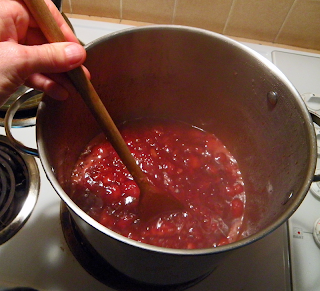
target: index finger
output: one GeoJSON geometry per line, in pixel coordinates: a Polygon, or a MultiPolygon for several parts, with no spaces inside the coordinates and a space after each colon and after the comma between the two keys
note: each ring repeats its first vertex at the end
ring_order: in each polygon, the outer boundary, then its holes
{"type": "MultiPolygon", "coordinates": [[[[53,17],[61,30],[64,36],[66,41],[74,42],[79,43],[79,42],[77,38],[74,34],[71,28],[62,15],[55,5],[51,0],[43,0],[46,4],[50,11],[53,16],[53,17]]],[[[30,27],[38,27],[38,25],[36,21],[32,15],[30,15],[30,27]]]]}

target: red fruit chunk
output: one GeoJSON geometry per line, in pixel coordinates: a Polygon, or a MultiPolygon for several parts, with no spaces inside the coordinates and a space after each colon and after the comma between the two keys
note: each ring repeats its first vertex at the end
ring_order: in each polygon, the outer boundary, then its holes
{"type": "Polygon", "coordinates": [[[221,238],[217,245],[218,246],[222,246],[228,244],[229,242],[227,238],[223,237],[224,238],[221,238]]]}
{"type": "Polygon", "coordinates": [[[129,181],[124,182],[120,187],[125,196],[130,196],[136,199],[138,199],[140,194],[140,190],[137,185],[133,180],[129,180],[129,181]]]}
{"type": "Polygon", "coordinates": [[[123,230],[128,229],[134,222],[136,218],[136,216],[132,214],[128,214],[128,213],[120,217],[121,218],[117,221],[116,226],[118,229],[123,230]]]}
{"type": "Polygon", "coordinates": [[[231,203],[232,215],[234,218],[238,218],[242,216],[243,216],[244,212],[244,205],[242,201],[240,199],[236,198],[234,199],[233,199],[231,203]]]}
{"type": "Polygon", "coordinates": [[[100,223],[105,226],[109,228],[112,228],[116,221],[116,218],[112,215],[104,211],[104,213],[103,211],[99,220],[100,223]]]}
{"type": "Polygon", "coordinates": [[[237,183],[234,185],[234,191],[235,195],[240,194],[243,192],[244,192],[244,188],[243,184],[237,183]]]}
{"type": "Polygon", "coordinates": [[[202,164],[199,157],[198,157],[194,155],[193,155],[189,157],[189,161],[188,164],[191,168],[195,170],[201,167],[202,165],[202,164]]]}
{"type": "Polygon", "coordinates": [[[215,159],[218,164],[223,165],[227,164],[228,160],[228,159],[225,153],[221,152],[219,152],[215,154],[215,159]]]}

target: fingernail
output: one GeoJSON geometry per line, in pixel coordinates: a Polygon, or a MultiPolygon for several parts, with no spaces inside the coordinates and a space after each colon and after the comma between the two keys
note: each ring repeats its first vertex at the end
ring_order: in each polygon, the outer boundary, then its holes
{"type": "Polygon", "coordinates": [[[73,43],[64,48],[67,60],[72,64],[74,64],[78,63],[83,60],[84,54],[84,50],[82,46],[81,48],[81,45],[74,43],[73,43]]]}

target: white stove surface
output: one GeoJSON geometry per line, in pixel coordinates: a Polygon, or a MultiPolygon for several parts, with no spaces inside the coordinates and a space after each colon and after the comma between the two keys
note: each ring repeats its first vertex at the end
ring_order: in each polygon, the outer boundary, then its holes
{"type": "MultiPolygon", "coordinates": [[[[291,261],[293,275],[292,279],[294,291],[320,291],[320,250],[313,237],[313,231],[316,220],[320,218],[320,182],[311,184],[310,190],[303,203],[294,214],[289,221],[291,261]]],[[[274,51],[272,55],[274,62],[293,84],[304,98],[308,107],[319,114],[320,110],[320,55],[305,55],[295,52],[286,52],[274,51]]],[[[320,155],[319,142],[320,131],[318,126],[315,126],[317,135],[318,145],[318,160],[316,173],[320,173],[320,166],[319,159],[320,155]]]]}
{"type": "MultiPolygon", "coordinates": [[[[97,291],[115,290],[102,284],[86,272],[72,255],[64,239],[60,223],[60,199],[46,178],[39,160],[37,159],[41,176],[41,186],[39,198],[34,211],[24,227],[11,239],[0,247],[0,289],[20,286],[31,287],[39,290],[62,291],[76,290],[81,291],[93,290],[97,291]]],[[[287,223],[265,238],[253,244],[236,251],[213,273],[200,283],[188,289],[195,291],[215,290],[219,291],[232,290],[261,290],[292,290],[289,264],[287,234],[287,223]],[[279,269],[273,268],[275,263],[279,269]]],[[[291,255],[294,273],[293,278],[293,290],[305,291],[310,290],[320,290],[320,275],[320,251],[314,242],[312,236],[313,221],[320,216],[319,201],[309,193],[305,201],[290,221],[289,225],[290,237],[293,237],[293,232],[298,227],[303,232],[303,238],[297,239],[292,239],[291,250],[298,246],[297,251],[293,251],[291,255]],[[300,221],[300,215],[304,218],[305,208],[309,216],[307,220],[300,221]],[[313,249],[312,254],[307,254],[306,248],[313,249]],[[304,263],[303,258],[308,258],[304,263]],[[298,247],[304,245],[303,249],[298,247]]],[[[82,42],[87,43],[110,32],[130,27],[126,25],[75,19],[71,19],[77,35],[82,42]]],[[[26,145],[35,147],[35,126],[26,128],[16,128],[12,130],[15,137],[26,145]]],[[[276,49],[272,47],[245,43],[271,61],[276,49]]],[[[300,93],[312,92],[317,89],[310,86],[304,89],[300,93]]],[[[292,66],[300,73],[301,67],[291,60],[292,66]]],[[[304,75],[299,74],[298,78],[310,79],[308,74],[304,75]]],[[[279,50],[286,53],[298,53],[288,50],[279,50]]],[[[4,129],[0,126],[0,134],[5,135],[4,129]]],[[[320,57],[314,54],[307,54],[311,57],[320,57]]],[[[276,56],[276,61],[280,62],[281,58],[276,56]]],[[[320,64],[316,67],[320,69],[320,64]]]]}

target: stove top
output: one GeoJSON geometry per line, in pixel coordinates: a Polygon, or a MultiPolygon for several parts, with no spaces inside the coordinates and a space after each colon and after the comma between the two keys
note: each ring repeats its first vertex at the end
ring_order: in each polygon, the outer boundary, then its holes
{"type": "MultiPolygon", "coordinates": [[[[7,242],[0,246],[0,289],[21,286],[30,287],[40,290],[60,291],[75,290],[81,291],[94,290],[134,290],[126,286],[106,285],[94,276],[90,275],[71,252],[64,236],[61,223],[61,201],[46,178],[39,160],[37,159],[40,172],[41,187],[37,204],[31,216],[22,229],[7,242]]],[[[294,263],[293,270],[302,273],[300,265],[304,267],[290,245],[293,255],[289,253],[289,238],[298,227],[303,235],[303,239],[295,239],[293,243],[307,242],[315,245],[309,234],[313,227],[314,217],[311,217],[312,225],[309,225],[305,233],[304,225],[296,225],[295,220],[286,223],[266,237],[252,244],[232,252],[215,271],[201,281],[191,286],[179,286],[171,290],[180,290],[184,289],[196,291],[217,290],[263,290],[320,290],[320,289],[307,289],[297,284],[295,272],[292,281],[290,261],[294,263]]],[[[87,43],[103,35],[129,27],[125,25],[76,19],[70,19],[78,37],[82,42],[87,43]]],[[[280,62],[280,57],[273,51],[278,51],[282,53],[297,54],[297,52],[261,45],[244,43],[271,61],[280,62]]],[[[25,144],[35,148],[35,126],[12,129],[14,136],[25,144]]],[[[306,201],[311,199],[315,209],[317,205],[312,194],[308,194],[306,201]]],[[[316,281],[318,276],[313,276],[312,286],[320,286],[316,281]]],[[[301,67],[291,60],[292,64],[299,73],[301,67]]],[[[311,93],[318,93],[312,87],[308,87],[311,93]]],[[[315,248],[316,255],[320,256],[319,249],[315,248]]],[[[4,129],[0,126],[0,134],[4,134],[4,129]]],[[[314,54],[308,54],[308,57],[319,57],[314,54]]],[[[305,208],[304,203],[298,210],[305,208]]],[[[111,272],[108,276],[114,276],[111,272]]],[[[320,258],[316,260],[320,262],[320,258]]]]}
{"type": "MultiPolygon", "coordinates": [[[[320,250],[313,237],[315,225],[320,216],[320,183],[316,182],[311,185],[309,193],[302,204],[289,221],[291,262],[293,275],[292,279],[293,283],[293,290],[310,290],[315,291],[320,290],[320,280],[319,276],[320,268],[320,250]]],[[[320,55],[305,55],[300,53],[294,52],[272,51],[273,61],[295,86],[305,101],[309,108],[319,114],[320,106],[320,55]]],[[[319,142],[318,143],[318,159],[316,173],[320,173],[319,155],[320,153],[319,142]]],[[[320,133],[320,128],[315,124],[317,139],[319,141],[320,133]]]]}

